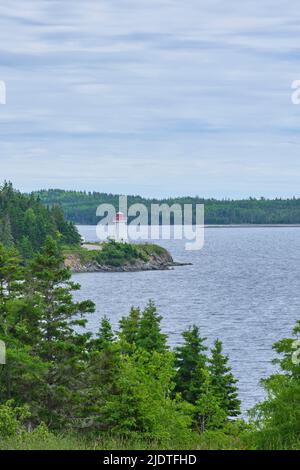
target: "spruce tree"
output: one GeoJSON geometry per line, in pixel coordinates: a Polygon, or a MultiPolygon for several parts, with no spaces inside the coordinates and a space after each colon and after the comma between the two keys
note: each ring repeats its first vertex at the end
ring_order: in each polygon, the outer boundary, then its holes
{"type": "Polygon", "coordinates": [[[0,402],[6,400],[14,399],[19,402],[34,401],[34,396],[38,396],[39,385],[44,368],[39,358],[34,355],[32,349],[32,333],[34,330],[34,318],[32,314],[36,305],[24,296],[24,272],[19,255],[16,249],[12,247],[5,247],[0,244],[0,339],[5,342],[6,350],[6,364],[1,368],[0,375],[0,402]]]}
{"type": "Polygon", "coordinates": [[[35,298],[35,313],[38,327],[35,332],[34,345],[35,352],[48,366],[43,394],[41,398],[41,419],[53,426],[68,420],[74,412],[74,406],[78,404],[78,395],[81,385],[80,381],[84,368],[84,361],[87,344],[90,335],[78,332],[78,327],[84,327],[86,323],[85,314],[94,311],[94,304],[90,301],[74,302],[72,293],[81,287],[72,281],[70,270],[64,267],[64,259],[56,242],[48,237],[40,253],[35,256],[30,263],[28,269],[27,295],[35,298]]]}
{"type": "Polygon", "coordinates": [[[168,349],[166,341],[168,336],[161,332],[161,323],[162,317],[157,312],[157,308],[151,300],[142,313],[137,334],[136,343],[138,347],[147,351],[151,353],[155,351],[160,353],[164,352],[168,349]]]}
{"type": "Polygon", "coordinates": [[[110,321],[105,315],[101,320],[99,331],[98,330],[97,336],[94,342],[94,347],[95,347],[99,350],[104,350],[106,346],[111,344],[114,340],[114,335],[110,321]]]}
{"type": "Polygon", "coordinates": [[[199,328],[194,324],[192,327],[182,333],[184,341],[182,345],[179,346],[175,349],[177,374],[176,375],[176,391],[181,393],[183,398],[191,404],[195,404],[201,393],[203,384],[205,380],[204,371],[206,370],[207,362],[207,357],[205,352],[207,348],[203,342],[207,339],[200,336],[199,328]]]}
{"type": "Polygon", "coordinates": [[[119,332],[118,334],[123,346],[123,349],[128,352],[132,352],[137,343],[140,325],[140,321],[141,315],[140,309],[138,308],[131,307],[130,311],[128,316],[122,317],[119,323],[119,332]]]}
{"type": "Polygon", "coordinates": [[[103,316],[96,338],[90,341],[88,347],[87,367],[84,372],[84,384],[81,390],[82,401],[84,402],[84,406],[82,406],[79,414],[80,418],[78,425],[79,426],[91,431],[103,428],[103,408],[106,402],[112,395],[116,393],[116,380],[119,370],[118,364],[120,355],[119,346],[116,342],[109,319],[103,316]]]}
{"type": "Polygon", "coordinates": [[[228,356],[222,354],[222,343],[220,340],[216,340],[211,351],[211,357],[209,360],[209,369],[211,376],[211,384],[215,395],[219,400],[221,408],[225,411],[227,417],[237,417],[240,413],[240,401],[238,398],[237,380],[232,373],[231,368],[228,364],[229,359],[228,356]]]}

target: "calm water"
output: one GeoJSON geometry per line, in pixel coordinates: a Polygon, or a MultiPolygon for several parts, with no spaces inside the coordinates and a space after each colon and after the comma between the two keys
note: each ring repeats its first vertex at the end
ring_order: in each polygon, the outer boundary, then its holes
{"type": "MultiPolygon", "coordinates": [[[[274,371],[275,367],[270,363],[274,355],[272,348],[273,342],[290,334],[296,320],[300,318],[300,291],[299,287],[300,273],[300,228],[208,228],[205,232],[205,247],[199,252],[184,251],[184,241],[164,241],[158,242],[170,251],[176,261],[193,262],[192,266],[178,267],[171,271],[162,271],[127,273],[98,273],[78,274],[73,277],[83,286],[78,297],[91,299],[96,303],[97,309],[96,313],[90,316],[89,327],[93,331],[97,330],[101,316],[107,314],[116,328],[120,317],[127,314],[131,305],[143,307],[150,298],[154,300],[164,318],[162,324],[164,331],[169,334],[171,346],[181,342],[180,334],[188,325],[197,324],[201,329],[202,335],[207,337],[207,342],[210,346],[215,338],[223,340],[225,352],[229,354],[233,370],[239,380],[240,396],[245,410],[250,407],[263,397],[263,391],[259,385],[259,380],[274,371]]],[[[87,241],[96,241],[95,227],[81,225],[80,231],[87,241]]]]}

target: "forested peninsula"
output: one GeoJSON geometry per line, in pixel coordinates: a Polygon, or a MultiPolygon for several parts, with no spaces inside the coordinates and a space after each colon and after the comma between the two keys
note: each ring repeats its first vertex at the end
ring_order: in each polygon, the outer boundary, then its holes
{"type": "Polygon", "coordinates": [[[59,203],[48,205],[43,204],[39,196],[34,194],[29,195],[23,194],[13,188],[12,183],[4,183],[0,190],[0,242],[7,246],[12,246],[17,248],[24,261],[31,259],[33,255],[39,251],[49,236],[58,243],[62,251],[65,266],[70,268],[74,272],[94,272],[164,270],[180,264],[175,262],[167,250],[155,244],[141,244],[119,243],[113,240],[101,243],[83,244],[79,233],[73,222],[65,220],[62,208],[59,203]]]}
{"type": "MultiPolygon", "coordinates": [[[[210,225],[237,225],[247,224],[251,225],[256,224],[260,225],[269,224],[300,224],[300,198],[283,199],[279,198],[273,199],[260,198],[260,199],[253,198],[238,200],[232,200],[226,199],[222,200],[212,199],[207,199],[199,197],[185,197],[158,199],[147,199],[137,195],[128,195],[128,206],[137,203],[142,203],[147,207],[150,215],[151,204],[162,204],[167,203],[170,207],[174,204],[178,204],[182,206],[185,204],[193,204],[194,208],[194,223],[195,221],[195,204],[205,204],[205,224],[210,225]]],[[[51,189],[49,190],[42,190],[35,193],[46,206],[50,206],[60,204],[64,212],[66,219],[77,224],[96,225],[99,221],[99,217],[96,216],[96,210],[99,205],[104,203],[113,205],[118,211],[119,195],[97,192],[75,191],[67,191],[59,189],[51,189]]],[[[171,216],[171,223],[174,221],[171,216]]]]}

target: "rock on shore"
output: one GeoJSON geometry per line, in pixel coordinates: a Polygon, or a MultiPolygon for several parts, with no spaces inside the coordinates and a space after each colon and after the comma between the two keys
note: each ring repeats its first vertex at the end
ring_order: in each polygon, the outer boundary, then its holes
{"type": "Polygon", "coordinates": [[[108,264],[100,264],[94,259],[83,261],[79,253],[68,253],[65,259],[65,266],[71,268],[72,272],[77,273],[106,272],[133,272],[142,271],[165,270],[169,270],[176,266],[183,266],[191,263],[179,263],[174,261],[170,253],[166,250],[161,250],[162,252],[158,254],[154,252],[149,254],[149,258],[145,261],[141,259],[134,260],[121,266],[112,266],[108,264]]]}

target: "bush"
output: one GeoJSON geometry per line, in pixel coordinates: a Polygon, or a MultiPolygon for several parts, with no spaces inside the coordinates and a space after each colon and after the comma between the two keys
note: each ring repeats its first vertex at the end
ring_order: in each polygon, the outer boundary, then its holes
{"type": "Polygon", "coordinates": [[[104,264],[110,266],[116,267],[120,267],[124,265],[130,263],[134,263],[138,259],[142,259],[141,253],[134,245],[126,243],[121,243],[111,240],[103,244],[101,251],[98,252],[96,256],[96,261],[100,264],[104,264]]]}
{"type": "Polygon", "coordinates": [[[3,439],[14,436],[23,429],[25,420],[30,416],[29,410],[27,406],[19,407],[14,407],[12,400],[5,403],[7,404],[0,405],[0,438],[3,439]]]}

